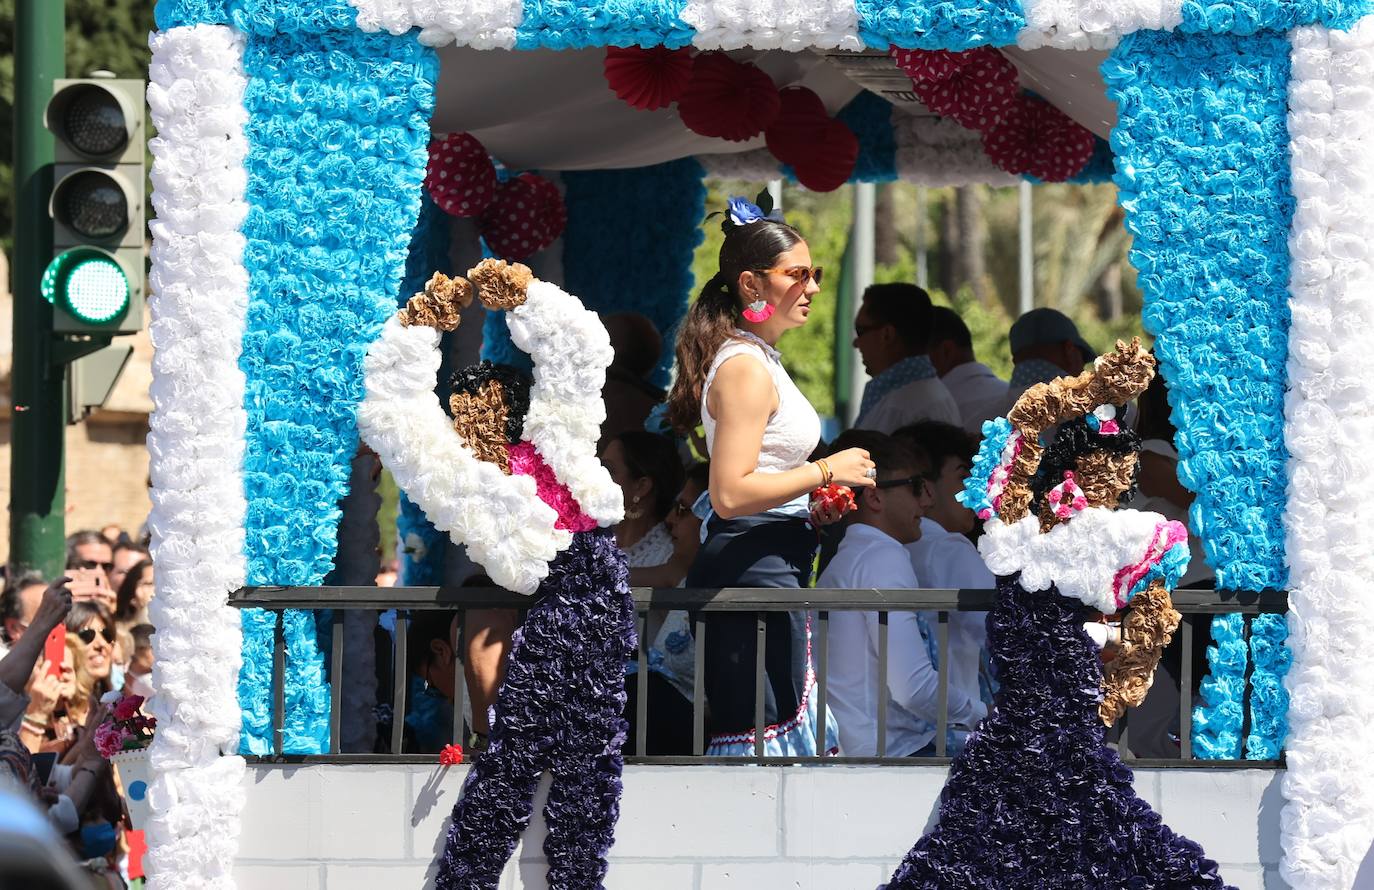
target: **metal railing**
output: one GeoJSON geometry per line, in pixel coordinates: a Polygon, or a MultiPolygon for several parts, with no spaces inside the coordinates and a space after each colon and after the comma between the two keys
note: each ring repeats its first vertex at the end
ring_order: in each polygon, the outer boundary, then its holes
{"type": "MultiPolygon", "coordinates": [[[[949,613],[956,611],[988,612],[996,604],[996,590],[916,589],[783,589],[772,588],[668,589],[633,588],[639,638],[643,641],[647,614],[652,610],[686,610],[691,615],[695,646],[692,756],[647,754],[649,678],[647,648],[637,648],[635,740],[626,763],[668,764],[735,763],[791,764],[798,763],[944,765],[950,762],[946,747],[949,658],[938,658],[938,719],[935,757],[886,756],[888,613],[907,611],[937,612],[938,651],[949,652],[949,613]],[[707,613],[753,613],[758,631],[754,673],[755,726],[764,726],[766,619],[768,613],[810,611],[817,617],[813,634],[817,685],[818,739],[824,740],[829,681],[828,622],[832,611],[879,612],[878,654],[877,756],[765,756],[762,733],[755,733],[754,756],[706,756],[704,690],[707,613]]],[[[272,673],[273,719],[273,755],[254,759],[268,763],[328,762],[332,763],[433,762],[435,754],[406,754],[403,749],[408,680],[408,629],[413,612],[528,608],[535,600],[495,588],[425,587],[248,587],[231,594],[231,606],[277,612],[272,673]],[[285,645],[281,612],[288,609],[334,610],[329,676],[331,689],[330,752],[340,752],[342,675],[346,667],[341,610],[396,611],[392,664],[393,710],[389,753],[333,753],[321,755],[294,755],[283,752],[285,645]]],[[[1128,743],[1129,713],[1118,724],[1117,746],[1125,763],[1145,767],[1236,768],[1277,768],[1283,765],[1282,754],[1278,760],[1202,760],[1193,758],[1191,747],[1193,644],[1198,619],[1235,612],[1246,616],[1246,640],[1251,616],[1287,612],[1287,593],[1276,591],[1250,592],[1194,589],[1173,591],[1173,605],[1184,617],[1174,644],[1180,646],[1179,758],[1135,758],[1128,743]]],[[[453,739],[462,740],[466,688],[461,651],[454,654],[453,739]]],[[[1247,674],[1244,711],[1248,726],[1250,686],[1247,674]]]]}

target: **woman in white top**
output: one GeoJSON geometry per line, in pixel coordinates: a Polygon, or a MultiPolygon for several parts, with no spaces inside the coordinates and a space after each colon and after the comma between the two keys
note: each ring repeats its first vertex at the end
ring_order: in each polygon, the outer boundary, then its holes
{"type": "MultiPolygon", "coordinates": [[[[775,344],[785,331],[805,324],[821,276],[800,233],[741,198],[731,198],[717,273],[705,286],[680,328],[677,343],[677,374],[669,400],[669,418],[684,433],[702,423],[711,460],[709,490],[712,513],[706,520],[704,541],[685,583],[687,587],[762,587],[799,588],[809,586],[817,536],[808,523],[807,497],[816,487],[832,482],[853,487],[871,486],[877,473],[866,451],[854,448],[815,462],[808,459],[820,441],[820,419],[783,369],[775,344]]],[[[754,746],[754,670],[757,641],[754,616],[707,612],[704,685],[710,714],[711,754],[752,754],[754,746]]],[[[814,707],[806,614],[773,613],[766,617],[764,732],[766,754],[808,754],[818,750],[812,726],[814,707]]]]}

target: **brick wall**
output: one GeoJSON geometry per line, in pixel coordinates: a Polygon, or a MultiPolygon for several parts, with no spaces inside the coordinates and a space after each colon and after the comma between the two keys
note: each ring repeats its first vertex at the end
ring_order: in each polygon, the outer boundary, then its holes
{"type": "MultiPolygon", "coordinates": [[[[622,810],[606,890],[728,890],[763,887],[805,890],[872,890],[887,878],[910,846],[933,820],[946,771],[933,767],[656,767],[627,767],[622,810]]],[[[237,876],[241,890],[359,890],[430,887],[431,863],[442,842],[448,816],[467,770],[463,768],[377,766],[251,767],[237,876]]],[[[1210,857],[1221,863],[1223,877],[1241,890],[1273,890],[1286,886],[1277,875],[1281,773],[1269,770],[1137,770],[1136,789],[1174,829],[1202,843],[1210,857]]],[[[545,868],[542,853],[542,786],[534,821],[506,871],[500,890],[543,890],[545,868]]]]}

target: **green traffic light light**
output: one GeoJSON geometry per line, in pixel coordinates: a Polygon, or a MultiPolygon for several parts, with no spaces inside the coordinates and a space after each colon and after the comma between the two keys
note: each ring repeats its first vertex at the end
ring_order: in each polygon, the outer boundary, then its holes
{"type": "Polygon", "coordinates": [[[54,259],[45,270],[40,287],[43,298],[62,308],[79,321],[95,326],[115,323],[127,312],[130,302],[130,287],[127,276],[118,261],[106,251],[90,247],[78,247],[64,252],[54,259]]]}

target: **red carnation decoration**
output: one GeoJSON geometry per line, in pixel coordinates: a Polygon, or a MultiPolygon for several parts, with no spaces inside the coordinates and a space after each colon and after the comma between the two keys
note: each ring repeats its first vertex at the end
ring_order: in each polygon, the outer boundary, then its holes
{"type": "Polygon", "coordinates": [[[890,48],[890,54],[898,67],[915,82],[937,82],[947,80],[973,61],[973,51],[954,52],[939,50],[902,49],[894,46],[890,48]]]}
{"type": "Polygon", "coordinates": [[[436,203],[444,212],[457,217],[475,217],[480,215],[492,201],[496,192],[496,171],[487,151],[477,139],[468,133],[456,133],[430,142],[425,186],[436,203]]]}
{"type": "Polygon", "coordinates": [[[1020,94],[1018,73],[1014,65],[996,50],[989,47],[982,47],[965,53],[970,59],[947,79],[936,82],[913,82],[913,90],[927,108],[941,116],[951,118],[967,128],[984,131],[997,124],[1008,112],[1020,94]]]}
{"type": "Polygon", "coordinates": [[[826,192],[835,190],[847,182],[853,172],[859,152],[859,143],[853,132],[841,121],[831,118],[817,131],[808,156],[792,164],[798,182],[813,192],[826,192]]]}
{"type": "Polygon", "coordinates": [[[766,144],[770,152],[783,164],[794,165],[805,161],[817,136],[830,119],[822,101],[816,93],[806,87],[794,86],[779,91],[780,111],[776,119],[765,131],[766,144]]]}
{"type": "Polygon", "coordinates": [[[683,124],[699,135],[733,141],[745,141],[763,132],[778,116],[781,106],[778,90],[768,75],[754,65],[736,62],[720,51],[698,55],[694,60],[691,80],[678,102],[678,111],[683,124]]]}
{"type": "Polygon", "coordinates": [[[819,487],[811,493],[809,501],[809,511],[814,514],[828,508],[835,508],[842,515],[858,508],[853,491],[849,487],[835,483],[831,483],[825,486],[819,487]]]}
{"type": "Polygon", "coordinates": [[[983,134],[984,151],[999,168],[1015,175],[1028,174],[1044,182],[1062,182],[1082,171],[1091,159],[1095,145],[1094,135],[1054,106],[1038,98],[1023,95],[1000,123],[983,134]]]}
{"type": "Polygon", "coordinates": [[[461,765],[464,761],[463,750],[461,746],[453,744],[447,744],[441,751],[439,757],[439,763],[444,766],[461,765]]]}
{"type": "Polygon", "coordinates": [[[653,110],[667,107],[680,98],[692,77],[693,63],[690,49],[684,48],[674,50],[659,46],[648,49],[633,47],[607,47],[603,70],[607,82],[618,97],[637,109],[653,110]]]}
{"type": "Polygon", "coordinates": [[[557,187],[549,180],[531,173],[525,173],[498,185],[495,199],[482,215],[481,222],[482,235],[492,252],[506,260],[523,260],[553,243],[562,234],[567,221],[565,205],[557,187]]]}

